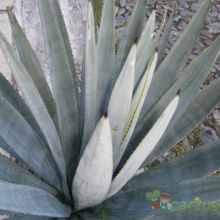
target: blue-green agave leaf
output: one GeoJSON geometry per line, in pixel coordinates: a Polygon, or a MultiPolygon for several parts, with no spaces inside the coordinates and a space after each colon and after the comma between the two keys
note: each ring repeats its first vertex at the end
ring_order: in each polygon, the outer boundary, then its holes
{"type": "Polygon", "coordinates": [[[84,150],[84,147],[88,141],[95,127],[97,117],[97,106],[98,102],[97,98],[98,80],[98,75],[95,68],[96,42],[96,27],[93,8],[91,2],[89,2],[88,10],[87,29],[86,38],[85,71],[85,96],[84,123],[83,138],[82,142],[83,148],[84,150]]]}
{"type": "Polygon", "coordinates": [[[213,0],[207,0],[203,1],[201,7],[199,8],[189,24],[171,50],[164,60],[158,68],[155,74],[155,76],[144,105],[143,109],[143,113],[148,112],[151,108],[161,97],[169,88],[173,83],[181,72],[181,71],[184,66],[189,54],[190,54],[194,44],[204,23],[209,8],[213,0]]]}
{"type": "Polygon", "coordinates": [[[145,24],[145,26],[138,42],[137,50],[137,54],[136,63],[137,63],[135,71],[135,86],[134,88],[136,89],[141,78],[146,70],[147,66],[148,65],[151,58],[152,57],[155,50],[156,45],[154,42],[153,38],[153,34],[155,26],[155,21],[156,13],[157,12],[153,11],[148,20],[145,24]]]}
{"type": "Polygon", "coordinates": [[[59,194],[58,193],[56,189],[55,189],[51,186],[47,184],[38,177],[30,173],[26,168],[22,167],[11,159],[7,158],[4,156],[0,155],[0,165],[1,163],[0,170],[0,179],[11,183],[26,185],[32,186],[43,189],[44,190],[55,196],[59,194]]]}
{"type": "Polygon", "coordinates": [[[174,21],[174,16],[176,12],[176,5],[175,2],[172,10],[172,11],[163,31],[162,35],[159,42],[158,51],[158,60],[157,65],[158,67],[161,63],[164,57],[167,46],[168,41],[170,34],[172,30],[172,28],[174,21]]]}
{"type": "Polygon", "coordinates": [[[212,172],[220,168],[220,159],[219,161],[220,154],[220,140],[216,140],[198,148],[186,153],[180,157],[178,157],[155,167],[155,168],[148,170],[141,174],[135,177],[124,187],[123,191],[128,191],[137,190],[144,187],[150,187],[159,185],[164,184],[168,184],[172,182],[178,182],[195,178],[199,178],[212,172]]]}
{"type": "MultiPolygon", "coordinates": [[[[7,218],[7,220],[51,220],[55,218],[53,218],[40,216],[28,215],[18,215],[16,216],[7,218]]],[[[65,219],[63,218],[62,218],[63,220],[65,219]]]]}
{"type": "Polygon", "coordinates": [[[4,154],[5,153],[10,155],[15,158],[19,158],[19,157],[15,151],[8,145],[4,139],[0,136],[0,144],[1,150],[2,150],[6,151],[1,153],[4,154]]]}
{"type": "Polygon", "coordinates": [[[7,100],[0,95],[0,109],[1,107],[0,116],[0,133],[3,140],[3,146],[6,151],[8,151],[7,147],[9,147],[9,151],[15,158],[24,162],[34,171],[51,184],[55,184],[60,190],[60,180],[59,175],[56,170],[57,169],[48,147],[44,145],[44,144],[39,137],[31,127],[26,121],[7,100]]]}
{"type": "Polygon", "coordinates": [[[56,198],[50,194],[40,189],[33,187],[16,184],[0,183],[0,195],[1,193],[0,202],[0,209],[3,209],[19,213],[29,214],[34,215],[54,217],[69,217],[71,214],[71,208],[68,206],[62,203],[56,198]]]}
{"type": "Polygon", "coordinates": [[[98,112],[97,119],[99,119],[103,115],[107,108],[107,106],[110,96],[112,89],[113,72],[115,52],[115,38],[114,34],[115,28],[115,23],[114,4],[114,0],[104,0],[100,28],[98,31],[98,37],[96,51],[96,70],[98,74],[98,91],[97,95],[98,97],[97,114],[98,112]]]}
{"type": "Polygon", "coordinates": [[[9,102],[25,119],[29,124],[37,133],[41,138],[42,136],[42,140],[44,139],[37,123],[33,116],[33,115],[25,102],[18,92],[0,72],[0,92],[1,96],[9,102]]]}
{"type": "MultiPolygon", "coordinates": [[[[54,13],[55,13],[57,17],[57,21],[59,25],[59,29],[61,30],[61,34],[62,34],[69,60],[72,73],[76,87],[75,91],[77,96],[78,110],[78,112],[83,112],[84,110],[83,91],[84,90],[83,86],[84,77],[80,70],[75,65],[75,63],[71,47],[71,45],[68,33],[63,16],[62,12],[60,8],[60,1],[58,5],[54,0],[53,5],[54,13]]],[[[79,117],[79,130],[80,135],[79,137],[79,141],[81,141],[83,130],[84,114],[80,113],[82,114],[79,113],[78,117],[79,117]]]]}
{"type": "Polygon", "coordinates": [[[175,117],[174,121],[171,122],[164,135],[152,153],[147,160],[146,163],[153,160],[154,158],[159,157],[182,139],[186,135],[200,122],[201,122],[220,100],[220,79],[216,79],[216,80],[197,94],[192,100],[188,107],[182,112],[175,117]]]}
{"type": "Polygon", "coordinates": [[[66,183],[66,170],[64,157],[60,141],[60,139],[55,126],[43,101],[32,79],[18,58],[14,50],[6,40],[2,33],[0,33],[0,46],[7,61],[13,73],[13,75],[22,94],[40,128],[44,136],[53,157],[57,165],[63,181],[63,188],[66,183]]]}
{"type": "Polygon", "coordinates": [[[121,70],[129,52],[136,39],[139,39],[140,35],[141,35],[144,24],[145,15],[145,11],[147,3],[147,0],[137,0],[135,7],[129,20],[126,28],[122,34],[118,51],[116,57],[117,62],[115,63],[114,78],[114,82],[116,82],[118,76],[121,70]]]}
{"type": "MultiPolygon", "coordinates": [[[[156,215],[160,215],[166,211],[162,210],[156,210],[152,209],[152,201],[149,201],[146,195],[149,192],[153,192],[156,190],[161,193],[165,193],[170,195],[173,201],[184,201],[186,205],[186,203],[193,202],[196,197],[200,197],[201,200],[206,202],[211,201],[219,201],[220,197],[219,193],[220,187],[219,183],[220,183],[220,176],[208,176],[210,177],[179,182],[171,182],[166,185],[155,185],[151,187],[147,187],[140,189],[136,191],[128,192],[111,198],[108,202],[108,209],[112,215],[133,216],[139,216],[142,220],[143,216],[156,215]]],[[[201,211],[201,213],[206,213],[205,211],[201,211]]]]}
{"type": "Polygon", "coordinates": [[[53,93],[56,106],[59,130],[60,137],[66,164],[68,168],[68,179],[70,184],[79,156],[79,145],[81,141],[79,117],[79,108],[77,98],[76,77],[74,67],[73,58],[71,53],[65,26],[58,0],[39,0],[39,7],[45,43],[50,69],[53,93]]]}
{"type": "Polygon", "coordinates": [[[55,106],[52,94],[43,71],[39,62],[39,61],[30,44],[18,22],[15,16],[10,9],[9,11],[8,9],[8,14],[10,23],[15,41],[17,50],[21,61],[24,66],[34,82],[51,116],[54,120],[56,123],[56,113],[55,106]]]}
{"type": "Polygon", "coordinates": [[[0,215],[4,216],[15,215],[16,213],[4,210],[0,210],[0,215]]]}
{"type": "Polygon", "coordinates": [[[141,117],[140,118],[136,128],[133,135],[130,145],[135,147],[135,143],[142,139],[143,137],[151,127],[163,110],[168,102],[172,99],[178,89],[181,88],[181,95],[180,100],[177,111],[173,118],[175,121],[175,117],[183,112],[190,103],[197,93],[200,87],[207,76],[215,61],[218,56],[220,49],[220,36],[214,42],[197,57],[192,63],[188,65],[170,88],[161,98],[150,111],[141,117]]]}
{"type": "Polygon", "coordinates": [[[84,218],[82,219],[91,220],[98,220],[102,219],[111,220],[121,220],[122,218],[120,217],[112,216],[111,213],[108,213],[108,210],[106,214],[104,213],[101,215],[102,214],[92,215],[87,212],[84,212],[80,213],[80,217],[84,218]]]}

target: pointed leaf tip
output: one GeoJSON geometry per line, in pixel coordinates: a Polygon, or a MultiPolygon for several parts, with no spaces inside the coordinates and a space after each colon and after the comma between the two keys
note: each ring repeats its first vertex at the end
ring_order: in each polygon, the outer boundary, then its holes
{"type": "Polygon", "coordinates": [[[100,204],[104,200],[105,200],[111,184],[113,169],[112,143],[110,123],[109,120],[104,117],[102,117],[99,121],[87,145],[81,158],[73,180],[72,187],[72,194],[74,199],[76,211],[82,209],[100,204]]]}

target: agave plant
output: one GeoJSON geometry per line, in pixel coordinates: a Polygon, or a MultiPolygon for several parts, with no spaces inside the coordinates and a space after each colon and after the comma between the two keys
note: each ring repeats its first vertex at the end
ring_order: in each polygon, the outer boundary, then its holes
{"type": "Polygon", "coordinates": [[[92,3],[88,0],[88,16],[84,68],[80,89],[76,86],[76,72],[67,33],[58,0],[38,0],[46,50],[49,62],[52,92],[47,82],[40,64],[25,35],[11,10],[8,13],[16,45],[17,53],[10,45],[2,34],[0,34],[0,46],[16,80],[18,91],[0,74],[0,146],[11,155],[11,159],[0,155],[0,193],[0,214],[8,215],[12,219],[150,219],[184,219],[188,217],[192,219],[219,219],[219,214],[201,213],[163,212],[152,210],[145,194],[152,191],[169,193],[179,200],[192,200],[196,197],[215,201],[220,199],[220,177],[202,177],[220,167],[220,141],[214,141],[183,156],[164,163],[139,175],[135,175],[139,169],[162,155],[193,129],[220,100],[220,78],[200,91],[200,87],[216,59],[220,49],[220,36],[191,63],[186,66],[186,61],[201,29],[212,0],[205,0],[181,36],[166,56],[164,54],[172,27],[175,9],[171,13],[165,25],[154,36],[155,22],[155,10],[145,23],[146,0],[138,0],[126,28],[121,37],[121,42],[115,55],[114,0],[104,0],[101,22],[98,29],[94,16],[92,3]]]}

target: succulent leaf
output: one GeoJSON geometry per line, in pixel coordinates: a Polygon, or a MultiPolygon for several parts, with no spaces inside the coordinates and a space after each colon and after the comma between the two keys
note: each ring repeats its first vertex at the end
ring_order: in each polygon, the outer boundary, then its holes
{"type": "MultiPolygon", "coordinates": [[[[157,202],[165,192],[179,200],[189,200],[198,205],[204,200],[220,201],[219,188],[220,176],[206,176],[220,167],[220,141],[216,140],[170,161],[165,162],[138,175],[138,169],[161,156],[195,127],[220,100],[220,79],[216,79],[206,87],[200,88],[217,58],[220,50],[220,36],[190,64],[185,64],[202,27],[209,8],[214,0],[205,0],[179,39],[167,55],[165,51],[172,28],[176,7],[175,3],[167,24],[167,7],[158,31],[154,34],[156,13],[154,9],[146,23],[144,22],[147,0],[137,0],[132,14],[125,29],[122,33],[119,49],[115,52],[115,1],[111,0],[98,1],[99,6],[103,5],[101,22],[97,23],[93,8],[95,1],[88,1],[88,13],[86,29],[85,59],[82,64],[82,70],[76,69],[62,11],[58,0],[38,0],[38,4],[51,77],[51,90],[35,53],[10,8],[6,10],[8,14],[16,44],[18,55],[0,32],[0,46],[11,69],[19,90],[16,90],[0,72],[0,145],[12,158],[7,158],[0,154],[0,190],[0,214],[9,215],[13,220],[44,219],[65,219],[69,220],[88,219],[94,220],[101,219],[115,220],[120,219],[156,219],[184,218],[176,209],[173,213],[152,210],[152,202],[157,202]]],[[[188,217],[207,219],[212,215],[203,215],[187,212],[188,217]]]]}
{"type": "Polygon", "coordinates": [[[101,21],[100,28],[98,33],[98,37],[96,51],[96,70],[98,74],[98,94],[97,92],[98,97],[97,110],[98,115],[97,116],[97,120],[102,116],[107,109],[108,103],[112,89],[113,71],[114,66],[115,48],[115,38],[114,34],[115,28],[115,21],[114,4],[114,0],[104,0],[101,21]]]}
{"type": "MultiPolygon", "coordinates": [[[[205,201],[219,201],[220,194],[219,196],[220,184],[219,186],[220,176],[208,176],[210,177],[189,180],[180,182],[170,182],[169,184],[163,185],[163,184],[150,187],[145,187],[136,191],[129,192],[112,197],[108,202],[108,206],[111,211],[111,214],[114,215],[124,216],[124,219],[135,216],[133,218],[141,219],[147,215],[157,215],[161,216],[161,214],[165,215],[166,211],[155,213],[155,210],[152,209],[150,202],[147,201],[145,197],[146,193],[155,190],[155,188],[172,196],[174,201],[193,201],[195,197],[199,196],[205,201]]],[[[207,212],[200,211],[204,214],[207,212]]],[[[167,211],[167,214],[172,212],[167,211]]],[[[178,212],[173,211],[177,214],[178,212]]]]}
{"type": "Polygon", "coordinates": [[[28,186],[6,183],[0,183],[0,195],[1,193],[0,202],[0,210],[1,208],[19,213],[22,213],[36,215],[54,217],[69,217],[71,213],[71,209],[68,205],[63,204],[57,199],[53,196],[46,192],[37,188],[28,186]]]}
{"type": "Polygon", "coordinates": [[[10,23],[15,41],[17,50],[21,61],[24,66],[28,72],[30,76],[34,82],[47,108],[49,112],[55,123],[56,123],[56,111],[54,102],[52,94],[47,82],[45,76],[38,59],[31,46],[29,42],[21,28],[15,16],[10,9],[9,11],[8,9],[8,14],[10,23]]]}
{"type": "Polygon", "coordinates": [[[113,167],[112,142],[111,131],[109,119],[105,116],[100,119],[87,145],[81,158],[74,177],[72,187],[72,192],[74,200],[75,209],[78,210],[97,205],[106,199],[108,191],[110,187],[112,177],[113,167]]]}
{"type": "Polygon", "coordinates": [[[40,137],[42,137],[42,141],[44,141],[43,139],[44,139],[37,123],[36,122],[36,121],[27,105],[23,99],[12,85],[8,82],[4,76],[0,73],[0,92],[1,96],[9,102],[23,117],[36,132],[40,137]]]}
{"type": "Polygon", "coordinates": [[[58,131],[60,136],[63,153],[65,158],[66,166],[72,168],[68,170],[68,180],[70,184],[79,156],[80,151],[79,146],[81,139],[79,120],[79,107],[77,97],[76,79],[73,58],[69,50],[70,50],[69,42],[59,4],[57,0],[39,0],[39,6],[42,26],[46,50],[48,56],[49,62],[52,86],[54,98],[55,101],[59,127],[58,131]]]}
{"type": "MultiPolygon", "coordinates": [[[[15,52],[10,45],[6,40],[0,32],[0,46],[7,61],[12,71],[19,88],[23,96],[40,128],[47,142],[48,146],[55,161],[58,167],[64,183],[63,186],[65,186],[66,180],[66,171],[64,158],[60,141],[56,128],[41,97],[38,90],[35,85],[33,81],[24,67],[16,55],[15,52]]],[[[11,105],[5,104],[9,110],[11,105]]],[[[2,100],[2,103],[5,103],[4,100],[2,100]]],[[[7,116],[10,113],[6,113],[7,116]]],[[[19,139],[19,134],[17,136],[19,139]]],[[[22,137],[21,133],[20,137],[22,137]]],[[[22,128],[21,131],[22,133],[22,128]]],[[[28,133],[28,128],[27,131],[28,133]]]]}
{"type": "Polygon", "coordinates": [[[119,149],[114,162],[114,168],[116,168],[119,163],[122,156],[125,151],[131,137],[133,133],[139,117],[142,108],[149,89],[151,82],[152,82],[153,76],[157,61],[157,53],[155,53],[151,59],[151,60],[145,73],[142,78],[140,83],[136,91],[132,100],[130,111],[127,119],[122,141],[119,147],[119,149]]]}
{"type": "Polygon", "coordinates": [[[161,38],[159,42],[158,51],[158,57],[157,68],[160,65],[164,57],[169,37],[172,30],[172,28],[174,21],[174,17],[176,10],[176,6],[174,2],[174,6],[171,13],[166,25],[163,31],[161,38]]]}
{"type": "Polygon", "coordinates": [[[9,220],[51,220],[54,218],[46,217],[39,216],[27,215],[20,215],[18,216],[13,217],[7,219],[9,220]]]}
{"type": "MultiPolygon", "coordinates": [[[[56,166],[54,162],[50,152],[47,146],[45,146],[41,139],[35,132],[27,122],[8,101],[0,93],[0,109],[1,107],[0,116],[0,131],[1,137],[6,143],[5,147],[9,146],[9,151],[17,159],[23,161],[37,173],[46,180],[50,183],[56,185],[56,187],[60,188],[59,174],[56,169],[56,166]],[[34,152],[33,150],[30,146],[34,146],[34,152]]],[[[6,152],[8,149],[5,148],[6,152]]]]}
{"type": "Polygon", "coordinates": [[[11,212],[6,210],[0,210],[0,215],[6,216],[15,215],[16,213],[15,212],[11,212]]]}
{"type": "Polygon", "coordinates": [[[140,83],[141,78],[146,70],[148,64],[155,50],[156,46],[153,39],[153,34],[155,26],[155,21],[156,13],[157,12],[153,11],[150,16],[147,22],[146,23],[139,40],[137,45],[137,54],[136,63],[137,63],[135,71],[135,89],[137,88],[139,81],[140,83]]]}
{"type": "Polygon", "coordinates": [[[58,193],[54,188],[47,184],[39,178],[32,174],[24,168],[15,162],[12,161],[12,160],[1,155],[0,156],[0,165],[1,163],[0,170],[0,179],[5,181],[17,184],[27,185],[32,186],[43,189],[45,191],[46,191],[55,196],[59,194],[58,193]]]}
{"type": "Polygon", "coordinates": [[[189,24],[182,34],[169,53],[158,68],[155,74],[155,77],[152,84],[147,97],[145,104],[143,108],[143,114],[149,111],[153,105],[157,102],[177,78],[178,74],[180,74],[182,69],[185,64],[187,58],[191,51],[196,40],[203,25],[210,6],[213,0],[207,0],[203,1],[201,7],[199,8],[189,24]]]}
{"type": "Polygon", "coordinates": [[[175,120],[171,122],[164,135],[155,149],[149,157],[148,162],[153,159],[157,154],[157,157],[161,155],[179,141],[193,129],[213,108],[220,100],[220,95],[219,91],[220,85],[220,79],[216,79],[215,81],[201,91],[196,95],[188,106],[184,111],[179,113],[175,118],[175,120]]]}
{"type": "Polygon", "coordinates": [[[156,186],[160,184],[168,184],[172,182],[180,182],[180,181],[203,177],[203,176],[215,171],[220,167],[220,163],[219,159],[220,153],[220,140],[217,140],[186,153],[180,157],[176,157],[176,158],[164,163],[157,166],[151,170],[145,172],[133,178],[124,188],[126,192],[128,191],[137,190],[144,187],[148,187],[156,186]]]}
{"type": "Polygon", "coordinates": [[[195,59],[192,63],[187,66],[174,83],[149,112],[140,118],[136,128],[133,135],[132,140],[130,144],[131,146],[135,146],[135,142],[136,143],[143,138],[143,137],[151,127],[163,110],[168,102],[172,99],[171,97],[175,95],[176,91],[181,87],[181,96],[177,111],[173,118],[173,121],[177,114],[184,111],[195,96],[203,82],[207,76],[215,61],[218,56],[220,49],[220,37],[217,37],[217,39],[195,59]]]}
{"type": "Polygon", "coordinates": [[[126,122],[129,115],[132,99],[133,90],[134,84],[135,64],[136,58],[136,49],[137,45],[135,44],[134,44],[130,52],[123,68],[117,80],[113,89],[111,97],[109,102],[108,113],[112,132],[113,150],[113,154],[114,166],[118,166],[115,164],[115,160],[117,157],[120,151],[120,145],[122,141],[124,129],[125,129],[126,122]]]}
{"type": "Polygon", "coordinates": [[[115,74],[114,78],[114,82],[116,81],[119,74],[123,66],[129,52],[136,39],[139,39],[140,35],[141,35],[144,24],[145,14],[145,9],[147,5],[147,0],[137,0],[135,7],[130,18],[128,22],[128,24],[125,30],[122,34],[118,51],[116,57],[117,62],[115,64],[114,74],[115,74]]]}
{"type": "Polygon", "coordinates": [[[179,99],[179,95],[177,95],[169,104],[152,128],[149,132],[140,143],[136,149],[131,155],[125,164],[120,171],[113,180],[111,186],[108,196],[109,197],[113,195],[119,191],[134,175],[138,169],[157,144],[162,136],[166,130],[175,111],[177,107],[179,99]]]}
{"type": "Polygon", "coordinates": [[[89,2],[88,11],[87,29],[86,38],[86,43],[85,74],[85,104],[84,123],[84,127],[82,145],[83,146],[81,150],[84,150],[84,148],[95,127],[97,116],[97,106],[98,102],[97,98],[98,80],[98,75],[96,71],[95,65],[96,45],[96,35],[94,14],[92,4],[93,3],[89,2]]]}

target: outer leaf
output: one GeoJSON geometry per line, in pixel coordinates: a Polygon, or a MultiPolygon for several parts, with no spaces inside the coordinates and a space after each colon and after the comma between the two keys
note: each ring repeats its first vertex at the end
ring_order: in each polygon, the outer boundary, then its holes
{"type": "MultiPolygon", "coordinates": [[[[40,130],[38,125],[37,125],[36,121],[33,116],[27,105],[19,94],[13,87],[0,72],[0,93],[2,97],[3,97],[9,101],[12,106],[22,115],[29,124],[29,125],[33,127],[36,132],[37,132],[39,136],[42,136],[42,134],[40,130]]],[[[43,137],[42,138],[43,140],[43,137]]]]}
{"type": "Polygon", "coordinates": [[[121,70],[129,52],[131,47],[135,41],[135,40],[139,38],[141,34],[143,28],[145,16],[145,9],[147,4],[147,0],[138,0],[135,5],[135,7],[131,16],[129,20],[128,25],[121,37],[119,49],[117,54],[116,57],[117,62],[115,64],[115,69],[114,74],[115,74],[114,78],[114,82],[116,82],[118,76],[121,70]]]}
{"type": "Polygon", "coordinates": [[[137,62],[135,73],[135,88],[137,88],[139,82],[142,76],[146,70],[147,65],[153,54],[155,50],[155,46],[153,39],[153,34],[155,26],[155,19],[156,13],[157,12],[153,11],[145,25],[144,29],[141,35],[138,44],[137,51],[137,55],[136,64],[137,62]]]}
{"type": "MultiPolygon", "coordinates": [[[[179,201],[183,200],[188,201],[192,201],[197,196],[198,196],[204,201],[212,201],[219,200],[220,196],[218,192],[219,192],[219,187],[220,177],[218,176],[209,176],[199,179],[194,179],[180,182],[176,183],[176,182],[165,185],[158,186],[158,190],[162,192],[166,192],[173,196],[173,200],[179,201]]],[[[142,188],[141,192],[146,192],[146,188],[142,188]]],[[[153,186],[153,187],[148,190],[152,190],[155,186],[153,186]]]]}
{"type": "MultiPolygon", "coordinates": [[[[216,201],[220,199],[219,192],[219,188],[220,177],[206,177],[208,178],[196,179],[188,181],[184,181],[179,183],[171,183],[167,185],[158,185],[150,187],[142,188],[141,190],[125,193],[125,194],[113,197],[108,203],[108,207],[112,215],[125,215],[130,217],[133,216],[139,216],[141,220],[145,215],[159,215],[164,214],[166,211],[155,210],[151,208],[151,203],[146,198],[146,193],[154,191],[155,189],[161,192],[167,193],[172,196],[172,201],[184,201],[189,202],[194,200],[194,198],[199,196],[203,201],[216,201]]],[[[203,213],[208,213],[200,211],[203,213]]]]}
{"type": "MultiPolygon", "coordinates": [[[[134,45],[131,50],[129,54],[125,64],[117,80],[112,93],[109,104],[108,111],[110,123],[112,131],[113,149],[113,159],[114,161],[117,157],[120,150],[119,148],[122,140],[123,134],[130,109],[131,106],[134,83],[135,64],[136,58],[136,45],[134,45]]],[[[114,163],[114,165],[116,165],[117,166],[118,165],[114,163]]]]}
{"type": "Polygon", "coordinates": [[[51,220],[55,218],[52,218],[39,216],[27,215],[21,215],[19,216],[18,216],[7,218],[7,220],[51,220]]]}
{"type": "Polygon", "coordinates": [[[168,39],[172,30],[173,23],[174,19],[174,16],[176,12],[176,5],[174,2],[174,6],[170,15],[169,20],[168,20],[163,32],[162,36],[159,42],[158,53],[158,60],[157,65],[158,67],[161,63],[164,57],[166,48],[167,47],[168,39]]]}
{"type": "Polygon", "coordinates": [[[86,219],[91,220],[97,220],[101,219],[97,217],[90,214],[86,212],[82,212],[81,214],[80,212],[80,217],[83,219],[85,219],[88,220],[86,219]]]}
{"type": "Polygon", "coordinates": [[[64,154],[66,162],[66,166],[69,168],[68,171],[69,182],[72,177],[79,155],[79,145],[81,140],[79,140],[81,137],[79,133],[79,116],[75,81],[73,78],[73,74],[75,74],[74,66],[72,56],[70,53],[70,48],[63,18],[59,5],[58,0],[39,0],[40,13],[41,17],[41,21],[43,26],[43,30],[46,49],[49,61],[51,72],[52,85],[57,112],[58,118],[59,131],[64,154]]]}
{"type": "Polygon", "coordinates": [[[103,7],[101,22],[100,27],[98,34],[97,50],[96,55],[97,59],[96,60],[96,65],[98,76],[98,95],[97,93],[98,101],[98,112],[97,119],[98,119],[103,115],[107,108],[108,103],[112,89],[112,80],[113,74],[114,60],[115,48],[114,50],[115,42],[114,36],[115,26],[114,4],[114,0],[104,0],[103,7]]]}
{"type": "Polygon", "coordinates": [[[103,216],[97,217],[92,215],[87,212],[82,212],[81,214],[80,212],[80,217],[84,218],[82,219],[91,220],[99,220],[105,218],[103,219],[112,220],[120,220],[123,218],[113,216],[109,213],[106,214],[106,216],[101,217],[103,216]]]}
{"type": "Polygon", "coordinates": [[[19,88],[22,93],[24,98],[28,105],[38,124],[47,142],[50,149],[52,155],[58,167],[63,179],[64,183],[66,182],[66,174],[65,163],[61,145],[60,140],[58,135],[54,124],[42,99],[33,81],[22,64],[21,64],[12,48],[6,40],[2,34],[0,34],[0,45],[6,59],[12,71],[17,83],[19,88]]]}
{"type": "MultiPolygon", "coordinates": [[[[84,81],[84,76],[81,74],[79,69],[75,66],[75,62],[74,60],[70,42],[64,19],[60,6],[60,1],[59,4],[53,2],[53,8],[54,12],[56,15],[57,21],[59,25],[59,28],[63,37],[66,49],[68,56],[73,77],[75,84],[76,87],[74,92],[75,92],[77,96],[78,108],[78,112],[83,112],[84,110],[83,96],[82,91],[84,90],[83,86],[82,81],[84,81]],[[79,77],[81,76],[82,78],[79,77]]],[[[79,114],[78,117],[79,123],[78,127],[80,131],[80,136],[78,136],[79,141],[81,141],[83,129],[84,115],[85,114],[79,114]]]]}
{"type": "Polygon", "coordinates": [[[220,153],[220,139],[207,144],[197,149],[195,149],[189,152],[180,157],[178,157],[170,161],[166,162],[135,177],[125,186],[124,191],[130,191],[137,190],[144,187],[148,187],[157,186],[163,184],[167,184],[175,182],[178,182],[195,178],[199,178],[212,172],[216,170],[220,167],[220,159],[219,161],[220,153]]]}
{"type": "Polygon", "coordinates": [[[16,214],[16,213],[8,211],[2,210],[0,210],[0,215],[5,216],[13,215],[16,214]]]}
{"type": "Polygon", "coordinates": [[[72,191],[76,210],[82,209],[87,207],[94,206],[100,203],[106,198],[111,182],[113,169],[112,146],[111,133],[110,124],[108,118],[102,117],[97,125],[95,130],[92,136],[87,145],[80,161],[73,180],[72,191]]]}
{"type": "Polygon", "coordinates": [[[8,101],[0,96],[0,131],[1,137],[4,141],[8,141],[2,146],[7,152],[9,146],[9,152],[13,154],[17,159],[25,162],[28,166],[51,184],[55,184],[60,190],[60,180],[59,176],[56,172],[56,166],[51,156],[49,149],[48,149],[30,126],[18,112],[13,107],[8,101]]]}
{"type": "Polygon", "coordinates": [[[149,89],[151,83],[153,78],[153,74],[156,66],[157,60],[157,53],[155,53],[151,60],[147,69],[143,77],[142,78],[133,98],[131,107],[129,115],[127,120],[126,125],[124,130],[123,139],[121,143],[120,148],[116,156],[115,161],[115,168],[119,163],[122,156],[132,135],[136,125],[142,108],[149,89]]]}
{"type": "Polygon", "coordinates": [[[185,62],[192,49],[202,27],[209,8],[213,0],[207,0],[203,1],[202,5],[197,12],[184,32],[174,46],[156,71],[154,80],[149,91],[145,104],[143,108],[143,114],[149,111],[154,104],[156,103],[172,84],[176,80],[177,74],[181,73],[181,70],[185,64],[185,62]]]}
{"type": "Polygon", "coordinates": [[[217,57],[219,53],[220,47],[220,37],[218,37],[197,59],[190,64],[185,69],[181,74],[176,81],[149,112],[145,115],[140,118],[132,138],[131,146],[135,147],[137,144],[144,136],[159,116],[166,105],[166,103],[170,102],[172,98],[175,94],[178,89],[181,88],[181,96],[177,111],[173,118],[175,121],[175,117],[183,112],[192,100],[192,99],[196,94],[203,82],[207,76],[217,57]]]}
{"type": "Polygon", "coordinates": [[[158,47],[161,40],[161,35],[162,35],[165,24],[167,17],[167,13],[168,11],[166,7],[165,8],[162,20],[159,27],[158,32],[157,30],[156,35],[153,40],[153,41],[155,45],[155,47],[158,47]]]}
{"type": "Polygon", "coordinates": [[[23,213],[27,214],[44,216],[55,217],[67,217],[71,215],[71,210],[69,206],[63,204],[54,197],[46,192],[42,190],[33,187],[6,183],[0,183],[0,195],[1,193],[0,202],[0,208],[7,210],[12,211],[19,213],[23,213]]]}
{"type": "Polygon", "coordinates": [[[82,142],[83,148],[89,139],[95,127],[96,122],[97,108],[97,95],[96,97],[98,86],[98,76],[96,71],[95,70],[95,55],[96,39],[95,26],[96,26],[94,18],[94,14],[92,4],[92,2],[89,2],[88,13],[87,26],[86,47],[85,69],[85,105],[84,126],[83,140],[82,142]]]}
{"type": "Polygon", "coordinates": [[[17,157],[17,155],[13,149],[8,145],[4,139],[0,136],[0,147],[5,151],[11,155],[15,157],[17,157]]]}
{"type": "Polygon", "coordinates": [[[220,79],[217,79],[212,83],[204,89],[198,93],[184,112],[179,115],[175,119],[170,125],[167,129],[167,130],[164,136],[160,141],[160,142],[152,153],[149,157],[146,162],[152,161],[155,157],[158,157],[179,141],[193,129],[208,113],[220,100],[220,94],[219,90],[220,86],[220,79]]]}
{"type": "Polygon", "coordinates": [[[20,26],[11,10],[8,10],[8,15],[16,45],[17,50],[21,61],[24,66],[28,72],[35,84],[52,118],[56,121],[56,113],[55,106],[52,94],[48,84],[45,77],[44,73],[38,60],[36,55],[31,47],[31,46],[20,26]]]}
{"type": "Polygon", "coordinates": [[[0,170],[0,179],[9,182],[19,184],[27,185],[32,186],[43,189],[44,190],[55,196],[59,194],[58,193],[55,189],[44,182],[39,178],[33,175],[24,168],[20,166],[11,160],[1,155],[0,156],[0,165],[1,163],[0,170]]]}
{"type": "Polygon", "coordinates": [[[134,175],[146,158],[151,152],[159,141],[168,126],[171,119],[177,107],[179,99],[179,96],[176,96],[169,104],[160,117],[149,132],[141,142],[125,164],[123,168],[121,170],[113,180],[108,196],[109,197],[113,195],[121,189],[134,175]]]}

